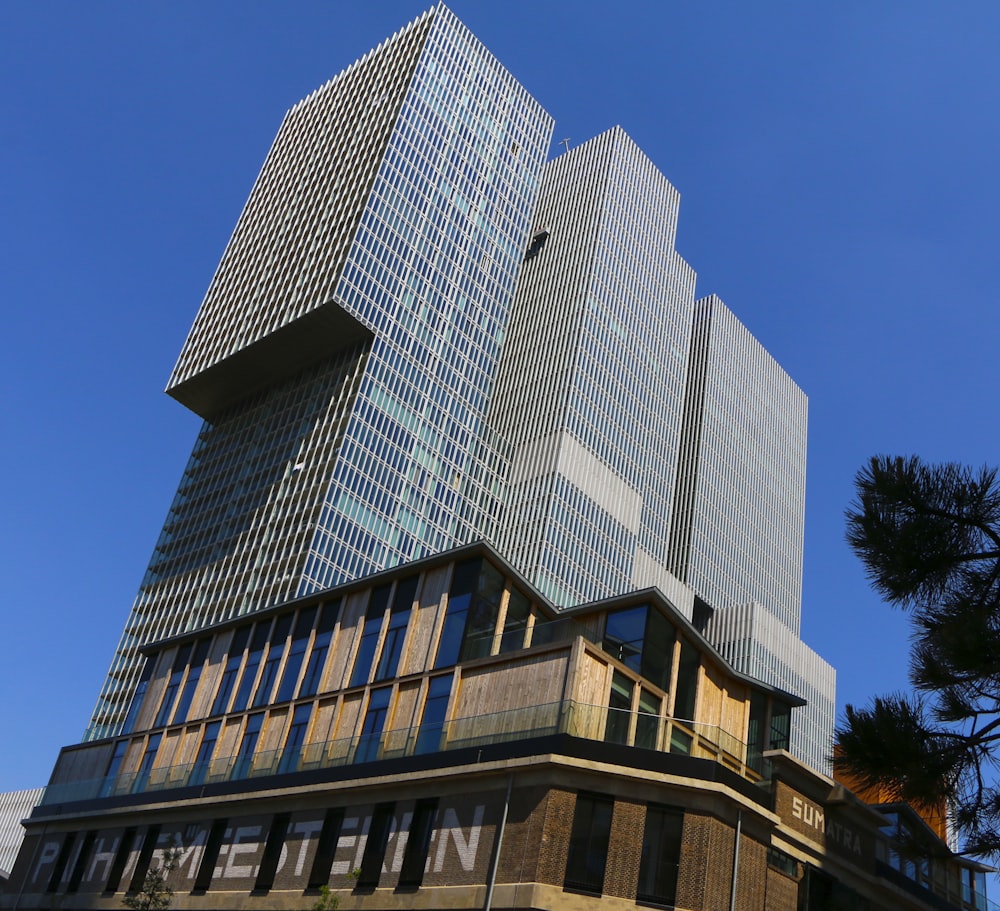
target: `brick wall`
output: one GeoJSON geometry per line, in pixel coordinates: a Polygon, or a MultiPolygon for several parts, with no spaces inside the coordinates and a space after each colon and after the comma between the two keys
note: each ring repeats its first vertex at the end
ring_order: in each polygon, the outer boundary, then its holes
{"type": "Polygon", "coordinates": [[[679,908],[699,909],[699,911],[728,911],[734,842],[734,829],[710,817],[690,813],[685,816],[676,903],[679,908]]]}
{"type": "Polygon", "coordinates": [[[603,894],[635,900],[646,814],[646,804],[619,798],[615,804],[612,821],[610,843],[603,888],[603,894]]]}
{"type": "Polygon", "coordinates": [[[537,878],[538,882],[561,886],[564,880],[568,855],[576,798],[575,792],[558,789],[552,789],[549,794],[541,839],[537,878]]]}
{"type": "Polygon", "coordinates": [[[786,875],[772,868],[768,868],[766,879],[766,905],[767,911],[797,911],[798,903],[798,883],[786,875]]]}

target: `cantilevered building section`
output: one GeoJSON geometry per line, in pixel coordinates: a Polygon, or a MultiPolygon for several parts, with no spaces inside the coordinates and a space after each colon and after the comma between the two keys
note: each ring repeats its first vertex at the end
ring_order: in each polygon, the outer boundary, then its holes
{"type": "Polygon", "coordinates": [[[692,599],[666,570],[668,535],[682,414],[688,338],[694,302],[695,273],[673,249],[680,195],[621,128],[615,128],[550,161],[544,170],[533,235],[518,287],[492,415],[498,429],[513,445],[509,501],[499,538],[503,552],[554,602],[563,606],[655,584],[682,605],[692,599]]]}
{"type": "Polygon", "coordinates": [[[136,649],[146,642],[191,630],[492,533],[506,468],[504,448],[486,432],[485,420],[513,292],[530,228],[539,174],[551,140],[552,120],[451,12],[438,5],[288,111],[223,256],[168,384],[168,392],[205,419],[96,707],[89,737],[104,737],[120,729],[137,681],[136,649]]]}
{"type": "Polygon", "coordinates": [[[829,769],[834,721],[835,671],[800,640],[807,433],[807,399],[803,392],[721,300],[711,295],[697,302],[693,324],[680,470],[671,536],[671,568],[714,613],[706,631],[713,644],[739,669],[807,698],[810,707],[798,716],[792,739],[796,752],[818,769],[829,769]]]}

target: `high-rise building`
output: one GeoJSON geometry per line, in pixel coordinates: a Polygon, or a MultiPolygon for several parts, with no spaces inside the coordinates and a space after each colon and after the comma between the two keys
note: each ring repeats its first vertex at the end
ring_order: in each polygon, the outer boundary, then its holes
{"type": "Polygon", "coordinates": [[[670,568],[693,589],[697,598],[712,608],[704,632],[735,668],[804,697],[808,704],[793,716],[792,740],[797,754],[817,769],[830,770],[835,712],[835,670],[800,639],[807,432],[807,400],[805,394],[719,298],[713,295],[696,302],[691,337],[681,454],[671,534],[670,568]]]}
{"type": "Polygon", "coordinates": [[[798,635],[800,628],[804,526],[807,432],[807,400],[805,394],[720,299],[713,295],[697,301],[692,328],[679,482],[671,533],[671,568],[717,611],[756,601],[798,635]]]}
{"type": "Polygon", "coordinates": [[[498,430],[513,446],[509,499],[500,536],[501,549],[553,602],[565,606],[656,584],[682,606],[691,599],[665,569],[681,428],[688,343],[694,300],[695,274],[674,248],[680,194],[622,130],[617,127],[549,161],[543,173],[532,243],[519,281],[492,414],[498,430]]]}
{"type": "Polygon", "coordinates": [[[292,108],[287,114],[248,199],[170,378],[167,391],[205,419],[125,629],[92,719],[89,737],[106,736],[120,728],[136,683],[138,646],[491,534],[505,473],[505,454],[484,424],[529,229],[539,174],[551,141],[552,119],[448,9],[439,4],[292,108]]]}
{"type": "MultiPolygon", "coordinates": [[[[91,740],[119,733],[139,686],[139,649],[148,643],[195,630],[479,539],[488,539],[555,604],[563,608],[655,585],[701,630],[731,629],[706,617],[754,603],[779,620],[805,657],[775,674],[769,660],[752,662],[722,633],[714,642],[740,669],[798,693],[824,693],[821,726],[791,745],[825,743],[800,754],[822,768],[832,727],[832,688],[814,684],[799,638],[806,398],[731,314],[713,297],[695,307],[695,273],[674,249],[680,194],[619,127],[546,162],[552,119],[448,10],[439,4],[293,107],[285,117],[217,269],[168,383],[167,392],[205,419],[133,607],[87,734],[91,740]]],[[[771,646],[751,635],[755,655],[771,646]]]]}

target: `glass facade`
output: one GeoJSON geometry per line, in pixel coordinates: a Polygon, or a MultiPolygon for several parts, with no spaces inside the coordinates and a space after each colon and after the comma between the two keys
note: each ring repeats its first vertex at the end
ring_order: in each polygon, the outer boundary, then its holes
{"type": "Polygon", "coordinates": [[[485,421],[553,121],[449,10],[436,6],[288,111],[223,256],[168,384],[168,392],[206,418],[93,714],[88,740],[119,732],[139,670],[138,648],[145,643],[201,627],[492,534],[506,475],[508,450],[485,421]]]}
{"type": "Polygon", "coordinates": [[[553,601],[565,606],[657,583],[648,566],[665,567],[682,412],[688,338],[694,303],[694,273],[673,249],[680,195],[624,132],[617,127],[550,161],[544,170],[535,221],[536,239],[521,275],[492,412],[494,423],[513,447],[509,500],[499,538],[503,552],[553,601]]]}

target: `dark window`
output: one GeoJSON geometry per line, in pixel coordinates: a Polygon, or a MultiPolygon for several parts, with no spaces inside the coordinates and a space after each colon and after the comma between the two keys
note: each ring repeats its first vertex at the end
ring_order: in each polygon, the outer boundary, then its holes
{"type": "Polygon", "coordinates": [[[196,893],[203,893],[209,888],[220,853],[228,823],[228,818],[214,820],[207,839],[205,849],[197,873],[192,891],[196,893]]]}
{"type": "Polygon", "coordinates": [[[363,624],[362,634],[349,686],[363,685],[368,682],[371,672],[383,620],[389,597],[391,585],[384,585],[373,590],[363,624]]]}
{"type": "Polygon", "coordinates": [[[488,561],[482,560],[480,566],[476,591],[468,615],[460,658],[461,662],[487,656],[491,654],[504,586],[504,576],[488,561]]]}
{"type": "Polygon", "coordinates": [[[204,663],[207,657],[210,643],[210,639],[203,639],[196,645],[187,678],[173,714],[171,723],[176,724],[185,722],[188,718],[191,704],[200,679],[204,663]]]}
{"type": "Polygon", "coordinates": [[[344,816],[344,811],[340,807],[326,811],[310,873],[307,889],[317,889],[328,884],[333,861],[337,846],[344,816]]]}
{"type": "Polygon", "coordinates": [[[602,893],[614,803],[612,797],[584,793],[577,796],[570,841],[564,888],[595,894],[602,893]]]}
{"type": "Polygon", "coordinates": [[[255,891],[266,891],[272,888],[281,854],[288,831],[291,813],[281,813],[274,816],[266,841],[255,883],[255,891]]]}
{"type": "Polygon", "coordinates": [[[612,679],[604,742],[627,744],[628,741],[633,683],[631,679],[620,672],[614,671],[612,679]]]}
{"type": "Polygon", "coordinates": [[[78,891],[83,878],[87,861],[89,860],[95,839],[96,833],[91,830],[85,834],[82,844],[74,865],[66,891],[69,893],[74,893],[78,891]]]}
{"type": "Polygon", "coordinates": [[[147,658],[145,662],[123,726],[122,733],[131,733],[134,729],[137,718],[148,688],[155,662],[155,658],[147,658]]]}
{"type": "Polygon", "coordinates": [[[277,676],[278,670],[285,648],[286,642],[291,626],[292,616],[288,614],[276,620],[272,643],[268,649],[260,681],[257,687],[252,707],[257,708],[269,703],[277,676]]]}
{"type": "Polygon", "coordinates": [[[206,725],[202,739],[189,779],[189,785],[199,785],[204,783],[209,771],[212,757],[220,729],[221,723],[217,721],[206,725]]]}
{"type": "Polygon", "coordinates": [[[246,724],[239,750],[235,760],[232,775],[233,779],[247,778],[251,771],[253,758],[265,714],[262,712],[247,717],[246,724]]]}
{"type": "Polygon", "coordinates": [[[387,717],[392,687],[388,686],[370,691],[368,707],[355,753],[354,762],[364,762],[376,760],[379,754],[382,734],[387,717]]]}
{"type": "Polygon", "coordinates": [[[331,643],[333,629],[339,616],[340,601],[324,605],[321,614],[309,659],[299,691],[299,697],[315,695],[321,683],[322,675],[331,643]]]}
{"type": "Polygon", "coordinates": [[[772,699],[771,712],[770,737],[768,745],[770,749],[789,749],[790,733],[790,719],[791,709],[788,705],[772,699]]]}
{"type": "Polygon", "coordinates": [[[134,844],[136,831],[136,827],[130,827],[125,829],[118,843],[105,888],[105,892],[113,894],[118,890],[124,870],[134,844]]]}
{"type": "Polygon", "coordinates": [[[408,834],[398,881],[398,886],[402,888],[418,888],[422,883],[428,856],[434,820],[436,814],[438,802],[437,798],[417,800],[408,834]]]}
{"type": "Polygon", "coordinates": [[[149,870],[153,854],[162,828],[158,825],[152,825],[146,831],[128,890],[128,894],[134,894],[142,890],[146,875],[149,870]]]}
{"type": "Polygon", "coordinates": [[[403,646],[419,577],[413,576],[401,580],[397,583],[390,614],[389,622],[374,679],[381,680],[393,677],[398,673],[403,646]]]}
{"type": "Polygon", "coordinates": [[[530,602],[522,593],[515,589],[511,588],[509,594],[508,602],[501,639],[499,652],[503,653],[523,648],[525,632],[530,614],[530,602]]]}
{"type": "Polygon", "coordinates": [[[46,893],[52,893],[56,892],[65,872],[69,857],[75,842],[75,833],[70,832],[66,837],[61,846],[54,866],[46,887],[46,893]]]}
{"type": "Polygon", "coordinates": [[[117,776],[125,756],[129,743],[127,740],[122,740],[115,744],[114,751],[109,763],[101,789],[100,796],[104,797],[110,795],[115,789],[117,776]]]}
{"type": "Polygon", "coordinates": [[[173,663],[172,671],[156,718],[153,727],[164,727],[172,717],[174,704],[191,652],[191,645],[180,647],[173,663]]]}
{"type": "Polygon", "coordinates": [[[384,803],[375,806],[371,819],[367,839],[357,880],[357,889],[374,889],[378,884],[381,875],[394,812],[394,803],[384,803]]]}
{"type": "Polygon", "coordinates": [[[458,663],[462,648],[462,643],[469,611],[479,573],[481,560],[477,558],[455,564],[451,587],[449,593],[445,620],[442,631],[435,664],[436,668],[446,667],[458,663]]]}
{"type": "Polygon", "coordinates": [[[606,621],[605,634],[602,646],[604,650],[666,692],[669,686],[674,632],[669,622],[659,611],[644,605],[609,613],[606,621]]]}
{"type": "Polygon", "coordinates": [[[767,860],[768,865],[780,871],[793,878],[798,878],[798,863],[794,858],[782,851],[773,847],[768,847],[767,860]]]}
{"type": "Polygon", "coordinates": [[[229,648],[226,664],[221,679],[220,686],[211,711],[212,715],[222,714],[226,712],[234,688],[236,677],[243,659],[243,656],[249,636],[250,627],[243,627],[235,632],[229,648]]]}
{"type": "Polygon", "coordinates": [[[270,628],[270,622],[266,621],[255,626],[248,654],[231,711],[238,712],[245,710],[248,704],[262,659],[270,628]]]}
{"type": "Polygon", "coordinates": [[[303,744],[308,730],[312,705],[300,705],[295,708],[287,737],[280,761],[278,771],[282,773],[295,771],[299,768],[303,744]]]}
{"type": "Polygon", "coordinates": [[[643,838],[637,892],[637,898],[641,901],[646,901],[674,905],[680,856],[683,822],[683,813],[680,809],[651,805],[647,809],[643,838]]]}
{"type": "Polygon", "coordinates": [[[639,702],[639,711],[636,722],[635,746],[647,749],[654,749],[658,747],[660,720],[661,700],[648,690],[640,689],[639,702]]]}
{"type": "Polygon", "coordinates": [[[149,736],[146,747],[140,762],[133,785],[133,792],[137,793],[143,791],[146,787],[149,781],[150,772],[161,740],[161,734],[157,733],[149,736]]]}
{"type": "Polygon", "coordinates": [[[445,718],[453,680],[451,675],[430,678],[421,722],[415,748],[415,754],[436,752],[441,749],[445,718]]]}
{"type": "Polygon", "coordinates": [[[283,702],[291,700],[294,695],[296,686],[316,615],[316,608],[310,608],[301,612],[297,619],[294,633],[278,690],[275,698],[275,702],[283,702]]]}
{"type": "Polygon", "coordinates": [[[697,650],[684,640],[680,640],[680,654],[673,716],[678,719],[689,721],[693,720],[700,662],[700,656],[697,650]]]}
{"type": "Polygon", "coordinates": [[[763,694],[754,692],[750,696],[750,706],[747,742],[747,765],[758,772],[763,772],[763,751],[767,748],[765,742],[765,728],[767,716],[767,699],[763,694]]]}
{"type": "Polygon", "coordinates": [[[637,673],[641,673],[641,663],[647,611],[647,607],[640,606],[610,613],[607,617],[603,647],[606,652],[637,673]]]}

